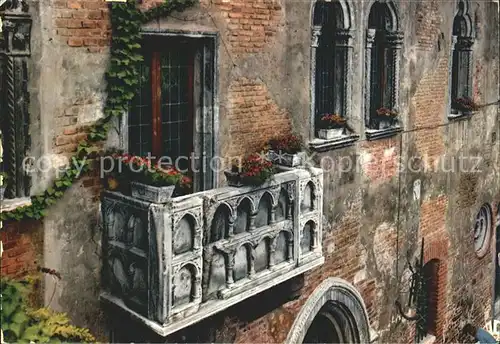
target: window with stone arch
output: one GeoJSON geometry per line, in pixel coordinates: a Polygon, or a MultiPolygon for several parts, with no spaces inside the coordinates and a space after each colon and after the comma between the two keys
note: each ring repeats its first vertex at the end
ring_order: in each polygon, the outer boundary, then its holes
{"type": "Polygon", "coordinates": [[[451,112],[452,115],[460,115],[460,111],[455,109],[456,99],[467,97],[472,97],[472,48],[474,41],[471,16],[469,14],[469,5],[468,1],[460,0],[457,6],[457,11],[453,21],[452,40],[452,57],[450,74],[451,112]]]}
{"type": "Polygon", "coordinates": [[[348,120],[350,116],[350,109],[351,85],[349,75],[352,62],[352,47],[351,14],[348,5],[342,1],[317,1],[313,6],[312,31],[312,52],[311,59],[312,63],[311,74],[311,100],[312,126],[314,133],[313,137],[318,137],[321,117],[325,114],[337,114],[348,120]]]}
{"type": "Polygon", "coordinates": [[[399,20],[395,6],[392,1],[375,1],[371,6],[368,19],[368,27],[366,35],[366,54],[365,121],[368,129],[367,134],[368,138],[377,138],[376,134],[371,135],[373,130],[384,130],[398,127],[397,116],[383,115],[381,111],[385,109],[398,113],[399,103],[399,86],[400,52],[403,41],[403,34],[399,30],[399,20]]]}

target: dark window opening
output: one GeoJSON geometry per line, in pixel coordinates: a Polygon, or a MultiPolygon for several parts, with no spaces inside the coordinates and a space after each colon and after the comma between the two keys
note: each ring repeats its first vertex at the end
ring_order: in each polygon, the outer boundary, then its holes
{"type": "Polygon", "coordinates": [[[331,2],[318,1],[314,8],[314,20],[313,25],[320,28],[320,32],[317,46],[315,49],[315,70],[314,74],[315,80],[314,91],[315,93],[314,116],[316,123],[316,127],[319,128],[318,123],[322,116],[326,114],[337,114],[343,117],[347,116],[345,107],[346,99],[346,75],[345,75],[347,59],[348,49],[346,41],[347,37],[343,32],[343,11],[339,1],[331,2]]]}
{"type": "Polygon", "coordinates": [[[194,121],[193,116],[194,106],[194,63],[196,47],[190,40],[180,40],[163,45],[157,44],[156,47],[165,45],[165,49],[158,50],[154,48],[146,49],[144,63],[141,69],[141,83],[137,96],[133,99],[129,116],[129,153],[137,155],[146,155],[150,152],[153,157],[169,157],[168,162],[176,163],[179,169],[189,169],[188,158],[193,151],[193,137],[194,121]],[[176,46],[174,51],[167,48],[176,46]]]}
{"type": "Polygon", "coordinates": [[[393,95],[396,85],[395,64],[398,62],[394,60],[396,47],[390,37],[392,32],[392,20],[388,5],[379,2],[375,2],[370,11],[368,28],[375,31],[372,44],[370,54],[369,116],[369,128],[378,128],[378,119],[377,111],[381,108],[386,108],[393,111],[397,105],[394,102],[393,95]]]}
{"type": "Polygon", "coordinates": [[[161,157],[163,163],[173,165],[184,173],[193,178],[193,192],[213,188],[213,173],[206,165],[213,155],[214,149],[214,88],[215,38],[191,38],[180,36],[167,36],[145,35],[143,46],[144,61],[140,69],[141,79],[136,94],[129,107],[128,124],[128,153],[135,155],[146,156],[150,154],[157,159],[161,157]]]}
{"type": "Polygon", "coordinates": [[[451,88],[450,92],[451,100],[451,112],[454,114],[458,114],[459,110],[454,108],[455,100],[459,98],[469,98],[472,96],[471,73],[470,66],[472,59],[472,49],[471,49],[473,42],[472,35],[470,31],[471,22],[464,2],[460,0],[457,14],[454,19],[453,24],[454,48],[452,54],[451,81],[451,88]]]}

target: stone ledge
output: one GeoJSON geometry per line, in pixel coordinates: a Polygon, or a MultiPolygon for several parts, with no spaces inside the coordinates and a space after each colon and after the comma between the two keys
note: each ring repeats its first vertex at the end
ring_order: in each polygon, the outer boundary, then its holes
{"type": "Polygon", "coordinates": [[[394,136],[403,131],[404,130],[400,127],[390,127],[392,128],[382,129],[367,129],[365,133],[366,133],[367,140],[373,141],[374,140],[382,139],[387,138],[394,136]]]}
{"type": "Polygon", "coordinates": [[[339,138],[328,140],[316,138],[309,143],[309,147],[313,150],[319,152],[323,152],[327,151],[346,147],[351,146],[359,139],[359,135],[345,135],[339,138]]]}
{"type": "Polygon", "coordinates": [[[21,207],[28,206],[32,205],[31,198],[27,197],[28,198],[26,198],[5,199],[0,201],[0,213],[3,212],[9,212],[21,207]]]}
{"type": "Polygon", "coordinates": [[[321,256],[313,261],[298,267],[287,273],[279,275],[256,288],[251,289],[231,297],[225,300],[215,300],[200,304],[199,309],[195,312],[186,316],[181,316],[170,324],[162,324],[151,320],[132,310],[119,298],[114,296],[107,292],[101,292],[100,297],[101,301],[113,307],[117,311],[127,314],[132,319],[144,324],[145,326],[161,336],[165,337],[173,333],[200,321],[208,317],[232,306],[263,291],[268,289],[317,267],[324,263],[324,257],[321,256]]]}
{"type": "Polygon", "coordinates": [[[477,112],[466,113],[458,112],[460,113],[456,114],[451,113],[447,116],[449,121],[455,121],[468,120],[477,112]]]}
{"type": "Polygon", "coordinates": [[[428,334],[418,343],[421,344],[431,344],[435,343],[436,339],[436,337],[434,335],[428,334]]]}

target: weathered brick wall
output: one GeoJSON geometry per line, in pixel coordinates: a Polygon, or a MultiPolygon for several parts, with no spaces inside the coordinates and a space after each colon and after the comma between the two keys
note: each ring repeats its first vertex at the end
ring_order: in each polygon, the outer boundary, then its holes
{"type": "Polygon", "coordinates": [[[415,139],[417,148],[420,155],[431,165],[444,154],[443,130],[440,126],[445,122],[444,114],[448,111],[447,107],[448,84],[449,70],[448,66],[449,60],[447,56],[442,56],[438,61],[434,69],[427,72],[420,81],[417,89],[412,99],[415,108],[413,128],[417,129],[426,127],[431,129],[422,130],[415,133],[415,139]]]}
{"type": "Polygon", "coordinates": [[[289,133],[291,129],[290,123],[289,114],[285,109],[280,109],[272,99],[272,95],[268,90],[265,84],[259,80],[252,80],[245,78],[240,78],[233,81],[229,88],[227,114],[226,120],[229,125],[230,145],[225,155],[228,157],[237,157],[241,155],[252,153],[261,150],[269,139],[276,135],[289,133]]]}
{"type": "Polygon", "coordinates": [[[435,46],[436,39],[440,32],[439,26],[442,20],[442,16],[439,12],[438,0],[430,0],[418,2],[416,10],[416,27],[415,36],[417,40],[417,48],[425,50],[432,50],[435,46]]]}
{"type": "Polygon", "coordinates": [[[399,138],[391,138],[386,140],[381,140],[370,142],[366,142],[361,145],[362,150],[361,153],[361,166],[366,177],[373,183],[380,183],[390,181],[392,178],[397,176],[399,171],[399,160],[400,156],[399,151],[399,138]]]}
{"type": "Polygon", "coordinates": [[[283,26],[282,19],[282,7],[279,0],[233,0],[229,1],[225,0],[217,0],[212,2],[217,8],[218,15],[226,19],[227,31],[226,37],[230,43],[231,51],[237,55],[246,55],[261,52],[272,43],[278,29],[283,26]]]}
{"type": "Polygon", "coordinates": [[[88,52],[101,52],[103,47],[109,45],[110,33],[109,13],[107,2],[100,0],[55,0],[53,13],[54,19],[54,26],[56,29],[56,34],[59,39],[72,47],[85,47],[88,52]]]}
{"type": "Polygon", "coordinates": [[[0,239],[2,243],[4,251],[1,258],[1,266],[0,275],[3,277],[7,276],[17,278],[37,272],[37,268],[41,261],[43,249],[43,242],[41,221],[29,221],[25,220],[20,222],[12,221],[3,221],[3,227],[0,232],[0,239]]]}

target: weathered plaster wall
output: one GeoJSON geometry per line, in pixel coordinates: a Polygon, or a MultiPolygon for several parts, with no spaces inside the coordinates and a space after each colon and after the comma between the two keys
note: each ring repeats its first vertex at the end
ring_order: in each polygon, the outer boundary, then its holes
{"type": "MultiPolygon", "coordinates": [[[[454,316],[463,313],[458,301],[466,293],[473,294],[473,319],[482,324],[488,316],[493,276],[492,251],[481,260],[475,257],[470,231],[476,213],[484,202],[496,203],[500,200],[499,149],[498,136],[500,132],[497,108],[490,106],[468,121],[447,124],[448,72],[451,26],[455,6],[451,1],[399,2],[401,28],[405,34],[401,72],[401,119],[405,131],[427,126],[436,128],[405,133],[390,139],[368,142],[364,140],[363,125],[364,35],[371,1],[350,1],[353,24],[352,112],[351,125],[362,137],[355,146],[315,155],[317,164],[322,157],[326,168],[334,161],[334,168],[325,174],[324,244],[326,264],[306,275],[306,285],[300,298],[248,320],[230,310],[200,326],[218,328],[220,332],[206,336],[245,342],[283,342],[296,315],[312,290],[327,276],[341,277],[354,284],[361,293],[368,309],[371,325],[387,342],[411,335],[412,325],[397,318],[393,304],[400,291],[408,287],[402,281],[406,252],[417,254],[420,237],[426,236],[426,259],[432,259],[437,247],[446,251],[447,291],[443,318],[449,333],[439,335],[439,339],[456,338],[463,315],[456,322],[454,316]],[[450,158],[460,154],[477,155],[483,159],[481,173],[414,171],[398,171],[399,162],[415,157],[450,158]],[[419,200],[413,198],[413,182],[421,180],[422,190],[419,200]],[[337,167],[348,162],[357,168],[344,173],[337,167]],[[464,285],[464,279],[476,282],[464,285]]],[[[300,1],[255,2],[204,2],[185,12],[151,23],[147,27],[218,32],[219,149],[223,156],[246,153],[262,144],[276,132],[285,132],[289,126],[308,140],[310,109],[310,34],[311,3],[300,1]],[[238,83],[242,80],[263,87],[255,90],[238,83]],[[241,123],[247,116],[253,119],[250,123],[241,123]]],[[[38,48],[34,48],[32,87],[33,128],[40,128],[40,137],[34,141],[33,150],[65,156],[73,151],[88,125],[101,115],[108,36],[107,9],[103,1],[76,1],[42,0],[40,4],[38,48]]],[[[51,211],[44,225],[44,264],[61,272],[63,279],[56,283],[47,277],[45,287],[46,302],[55,308],[69,312],[78,325],[90,326],[96,332],[103,333],[105,325],[98,302],[100,262],[97,187],[95,178],[88,177],[73,187],[51,211]]],[[[475,66],[474,79],[475,93],[480,103],[498,100],[498,12],[495,3],[477,1],[473,3],[478,35],[474,48],[475,66]]],[[[43,186],[45,180],[41,176],[35,187],[43,186]]]]}

